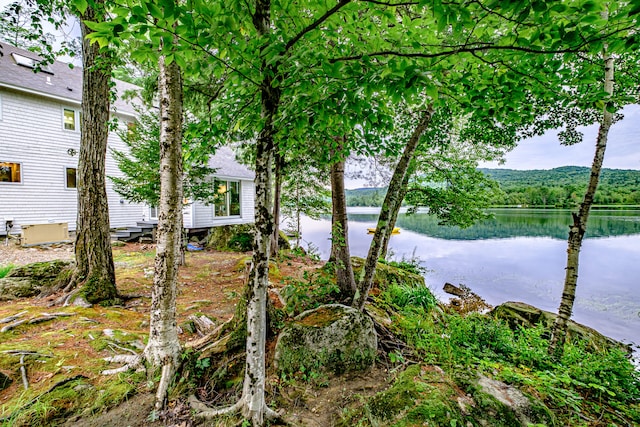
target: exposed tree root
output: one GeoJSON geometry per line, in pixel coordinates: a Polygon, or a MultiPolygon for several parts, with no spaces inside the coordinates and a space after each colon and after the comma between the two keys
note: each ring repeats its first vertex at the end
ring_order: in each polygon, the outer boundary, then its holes
{"type": "Polygon", "coordinates": [[[26,371],[26,367],[24,363],[25,354],[22,354],[20,358],[20,371],[24,389],[28,391],[29,385],[28,379],[26,371]]]}
{"type": "Polygon", "coordinates": [[[211,341],[219,337],[222,331],[233,321],[235,317],[232,318],[218,326],[212,331],[208,333],[202,337],[195,340],[190,341],[184,344],[184,348],[191,348],[197,351],[201,351],[202,349],[207,347],[211,341]]]}
{"type": "Polygon", "coordinates": [[[41,323],[47,321],[54,320],[60,317],[66,317],[73,316],[73,313],[42,313],[41,316],[30,319],[24,319],[16,320],[23,315],[28,312],[23,312],[0,320],[0,324],[10,322],[14,320],[14,322],[4,326],[5,327],[0,328],[0,332],[6,332],[19,326],[26,323],[31,324],[41,323]]]}
{"type": "Polygon", "coordinates": [[[0,329],[0,333],[6,332],[10,330],[27,322],[27,319],[23,319],[14,322],[5,326],[0,329]]]}
{"type": "Polygon", "coordinates": [[[9,323],[19,318],[28,313],[27,311],[22,311],[22,312],[0,319],[0,324],[9,323]]]}
{"type": "Polygon", "coordinates": [[[115,356],[107,357],[102,359],[111,363],[124,363],[124,366],[117,368],[102,371],[101,374],[104,375],[111,375],[129,371],[130,370],[134,370],[137,372],[141,372],[146,370],[142,363],[142,355],[117,355],[115,356]]]}
{"type": "Polygon", "coordinates": [[[155,408],[157,411],[164,409],[167,398],[167,392],[173,375],[175,371],[175,367],[173,363],[165,363],[162,368],[161,378],[156,392],[155,403],[155,408]]]}
{"type": "MultiPolygon", "coordinates": [[[[230,406],[218,408],[212,408],[202,402],[195,395],[190,395],[188,399],[190,406],[195,412],[194,416],[200,419],[207,420],[225,415],[240,414],[247,418],[248,411],[246,406],[246,402],[242,398],[234,404],[230,406]]],[[[265,405],[263,408],[264,419],[268,421],[276,421],[289,425],[282,419],[282,415],[265,405]]]]}

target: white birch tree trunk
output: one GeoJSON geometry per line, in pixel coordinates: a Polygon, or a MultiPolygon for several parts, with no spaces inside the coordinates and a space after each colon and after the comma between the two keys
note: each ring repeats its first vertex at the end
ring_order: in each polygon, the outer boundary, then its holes
{"type": "Polygon", "coordinates": [[[170,379],[178,366],[181,349],[179,341],[176,320],[176,300],[178,271],[181,257],[182,211],[183,185],[182,178],[182,85],[180,68],[175,62],[167,64],[163,55],[159,61],[160,130],[160,173],[161,189],[157,235],[157,242],[150,322],[149,340],[144,355],[149,364],[156,369],[162,367],[162,376],[156,397],[156,409],[163,408],[170,379]]]}
{"type": "MultiPolygon", "coordinates": [[[[563,291],[557,317],[554,323],[548,353],[557,358],[562,356],[564,345],[566,338],[568,322],[572,314],[577,285],[579,264],[579,256],[590,210],[598,184],[607,144],[609,130],[613,122],[613,113],[608,111],[608,101],[604,106],[602,119],[597,137],[595,153],[592,163],[589,183],[578,213],[573,213],[573,224],[570,229],[568,240],[566,272],[563,291]]],[[[604,55],[605,72],[604,89],[610,99],[613,95],[614,85],[614,58],[607,52],[605,46],[604,55]]]]}

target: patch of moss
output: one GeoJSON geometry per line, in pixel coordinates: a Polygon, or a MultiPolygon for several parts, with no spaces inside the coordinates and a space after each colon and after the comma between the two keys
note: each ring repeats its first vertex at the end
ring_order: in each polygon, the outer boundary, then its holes
{"type": "Polygon", "coordinates": [[[299,323],[306,326],[310,326],[323,327],[330,324],[334,322],[341,317],[342,311],[334,307],[328,306],[318,307],[314,312],[300,320],[299,323]]]}
{"type": "Polygon", "coordinates": [[[107,279],[102,277],[91,276],[84,281],[84,282],[79,293],[86,301],[92,304],[97,304],[99,303],[104,306],[112,305],[118,303],[117,294],[117,290],[114,283],[107,279]]]}
{"type": "Polygon", "coordinates": [[[9,406],[5,407],[4,419],[0,418],[0,421],[12,426],[21,426],[40,427],[57,425],[66,418],[76,415],[80,416],[94,414],[108,409],[120,403],[134,394],[138,386],[144,383],[146,378],[144,374],[134,373],[124,373],[101,385],[95,385],[88,379],[84,377],[78,377],[67,382],[59,381],[59,385],[36,395],[30,390],[24,393],[9,406]]]}
{"type": "Polygon", "coordinates": [[[56,260],[53,261],[37,262],[13,268],[6,277],[30,277],[36,280],[45,280],[55,278],[64,268],[70,264],[68,261],[56,260]]]}
{"type": "Polygon", "coordinates": [[[452,426],[476,425],[471,417],[462,413],[461,409],[457,402],[458,393],[443,373],[436,374],[420,365],[412,365],[401,373],[390,388],[364,401],[361,407],[345,412],[338,426],[367,425],[381,425],[399,427],[418,426],[452,426]]]}

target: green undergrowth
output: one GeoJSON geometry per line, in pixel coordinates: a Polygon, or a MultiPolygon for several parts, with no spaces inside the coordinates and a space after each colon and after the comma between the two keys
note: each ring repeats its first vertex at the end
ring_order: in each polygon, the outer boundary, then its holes
{"type": "Polygon", "coordinates": [[[369,399],[363,399],[358,406],[344,410],[340,426],[402,426],[425,425],[432,426],[525,425],[507,408],[477,385],[481,374],[516,388],[528,398],[532,406],[530,410],[534,425],[577,426],[621,426],[640,425],[640,374],[626,354],[618,348],[595,351],[585,341],[573,341],[566,344],[563,358],[555,362],[547,355],[548,333],[542,326],[511,329],[507,323],[487,315],[473,314],[464,317],[439,310],[424,289],[394,283],[375,298],[375,304],[390,313],[392,331],[410,346],[403,354],[390,359],[397,362],[411,361],[415,363],[403,371],[404,365],[397,367],[399,373],[391,388],[369,399]],[[441,378],[433,379],[423,375],[432,368],[441,371],[441,378]],[[464,396],[471,398],[472,404],[464,405],[464,396]]]}
{"type": "Polygon", "coordinates": [[[7,264],[9,265],[0,266],[0,279],[5,277],[15,266],[12,264],[7,264]]]}

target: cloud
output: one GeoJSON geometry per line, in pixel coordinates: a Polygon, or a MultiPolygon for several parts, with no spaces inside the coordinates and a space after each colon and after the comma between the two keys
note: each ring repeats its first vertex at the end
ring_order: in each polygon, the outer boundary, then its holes
{"type": "MultiPolygon", "coordinates": [[[[593,158],[598,128],[598,124],[587,127],[580,128],[584,135],[583,142],[572,146],[561,146],[557,137],[557,131],[550,131],[542,136],[531,138],[520,143],[514,150],[507,154],[505,164],[499,166],[496,162],[484,163],[480,167],[519,169],[523,170],[532,169],[549,169],[566,165],[585,166],[590,166],[593,158]]],[[[640,105],[627,106],[623,111],[624,119],[614,124],[610,130],[604,163],[604,167],[623,169],[640,169],[640,105]]]]}

